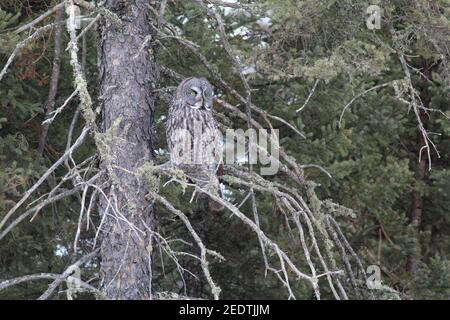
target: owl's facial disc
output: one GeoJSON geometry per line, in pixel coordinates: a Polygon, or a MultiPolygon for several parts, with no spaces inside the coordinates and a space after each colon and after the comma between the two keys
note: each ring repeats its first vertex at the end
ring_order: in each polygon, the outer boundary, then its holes
{"type": "Polygon", "coordinates": [[[213,98],[213,88],[206,79],[202,78],[191,78],[182,84],[182,86],[180,94],[181,98],[185,103],[188,108],[195,109],[210,111],[212,110],[213,98]]]}

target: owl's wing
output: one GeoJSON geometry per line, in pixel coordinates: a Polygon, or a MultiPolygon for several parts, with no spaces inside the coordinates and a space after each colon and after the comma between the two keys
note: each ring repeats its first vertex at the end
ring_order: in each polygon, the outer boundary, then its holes
{"type": "Polygon", "coordinates": [[[218,129],[217,125],[214,123],[204,128],[202,138],[202,149],[201,162],[207,170],[215,173],[218,169],[218,166],[223,163],[223,138],[221,133],[218,129]]]}
{"type": "Polygon", "coordinates": [[[176,111],[180,109],[177,101],[172,101],[169,109],[169,113],[168,118],[166,122],[166,135],[167,143],[170,154],[170,159],[173,164],[177,165],[186,164],[191,162],[190,157],[190,152],[192,140],[191,134],[186,130],[186,121],[185,117],[180,116],[179,112],[176,111]]]}

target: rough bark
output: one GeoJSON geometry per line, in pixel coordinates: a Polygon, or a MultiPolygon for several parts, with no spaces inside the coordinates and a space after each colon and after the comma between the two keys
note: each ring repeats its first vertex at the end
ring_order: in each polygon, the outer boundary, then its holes
{"type": "Polygon", "coordinates": [[[109,299],[151,299],[151,255],[152,249],[149,229],[153,230],[154,218],[152,205],[145,197],[148,186],[136,172],[144,162],[152,159],[152,135],[151,131],[154,113],[155,98],[152,93],[159,79],[159,74],[152,48],[152,41],[145,41],[146,36],[151,35],[151,29],[146,0],[109,0],[105,3],[106,8],[118,15],[122,22],[122,28],[118,28],[107,19],[103,21],[99,28],[99,67],[102,120],[101,126],[103,133],[98,136],[97,144],[102,155],[102,166],[108,170],[107,188],[105,192],[110,202],[102,196],[98,206],[103,220],[101,227],[101,268],[102,290],[109,299]]]}
{"type": "MultiPolygon", "coordinates": [[[[57,91],[60,73],[61,57],[62,38],[62,34],[64,26],[61,24],[55,25],[54,48],[54,54],[52,70],[49,93],[44,107],[46,118],[54,110],[55,104],[55,99],[57,91]]],[[[41,133],[40,133],[38,149],[39,154],[42,154],[46,144],[49,124],[43,124],[41,133]]],[[[61,8],[56,11],[55,18],[55,23],[61,23],[64,19],[64,9],[61,8]]]]}

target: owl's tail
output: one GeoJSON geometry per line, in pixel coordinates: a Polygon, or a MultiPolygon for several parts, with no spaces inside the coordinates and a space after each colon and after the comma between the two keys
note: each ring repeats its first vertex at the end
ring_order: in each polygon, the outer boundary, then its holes
{"type": "MultiPolygon", "coordinates": [[[[224,205],[210,198],[208,203],[209,207],[210,210],[214,212],[220,212],[224,210],[225,209],[224,205]]],[[[222,198],[220,193],[220,191],[218,196],[222,198]]]]}
{"type": "MultiPolygon", "coordinates": [[[[195,182],[199,187],[220,198],[222,198],[222,194],[220,188],[219,180],[215,174],[211,172],[207,172],[197,176],[195,182]]],[[[213,199],[206,194],[203,194],[199,197],[204,198],[208,198],[208,206],[211,211],[216,212],[220,212],[224,210],[224,205],[219,202],[213,199]]]]}
{"type": "MultiPolygon", "coordinates": [[[[217,176],[213,175],[211,175],[209,181],[204,185],[199,186],[216,196],[220,198],[222,198],[222,194],[220,188],[219,180],[218,180],[217,176]]],[[[224,205],[219,202],[215,200],[208,196],[208,205],[210,210],[214,212],[220,212],[224,210],[224,205]]]]}

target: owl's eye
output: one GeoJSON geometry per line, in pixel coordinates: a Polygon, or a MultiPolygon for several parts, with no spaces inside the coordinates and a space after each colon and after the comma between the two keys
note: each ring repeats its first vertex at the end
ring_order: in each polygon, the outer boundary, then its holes
{"type": "Polygon", "coordinates": [[[190,92],[190,96],[191,96],[195,97],[197,94],[197,92],[195,90],[191,89],[190,92]]]}

